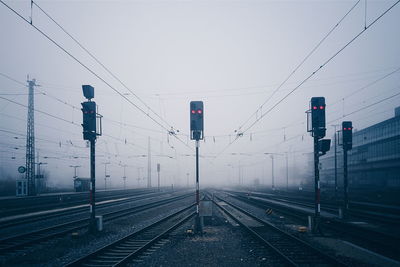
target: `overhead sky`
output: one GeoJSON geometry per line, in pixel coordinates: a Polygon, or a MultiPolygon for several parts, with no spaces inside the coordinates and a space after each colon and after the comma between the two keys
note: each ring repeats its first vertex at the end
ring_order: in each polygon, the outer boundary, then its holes
{"type": "Polygon", "coordinates": [[[0,164],[2,176],[19,177],[17,167],[25,164],[25,144],[27,108],[9,101],[27,105],[27,76],[37,81],[35,100],[35,121],[36,147],[42,167],[48,172],[50,185],[72,185],[73,165],[81,165],[78,171],[80,177],[89,177],[89,150],[82,136],[80,103],[84,101],[81,84],[90,84],[95,87],[95,100],[103,117],[103,135],[97,140],[97,178],[101,189],[106,161],[111,163],[106,167],[113,186],[122,186],[123,165],[126,165],[127,184],[131,186],[146,185],[142,177],[147,177],[148,137],[151,144],[152,185],[156,185],[156,164],[161,163],[161,185],[185,184],[188,172],[191,185],[194,180],[194,141],[189,140],[189,101],[204,100],[205,140],[201,142],[201,184],[236,184],[240,173],[244,183],[253,183],[254,178],[269,184],[271,159],[266,153],[274,153],[278,183],[284,172],[285,160],[283,155],[287,152],[292,182],[305,165],[304,153],[312,152],[312,139],[306,131],[306,111],[312,96],[325,96],[327,105],[327,138],[334,134],[332,125],[351,119],[355,129],[361,129],[394,116],[394,109],[400,102],[400,39],[400,4],[395,6],[370,26],[382,14],[397,1],[355,1],[35,1],[32,10],[30,1],[3,1],[11,8],[36,27],[114,88],[110,87],[4,5],[0,3],[0,164]],[[39,7],[49,15],[128,87],[130,91],[108,73],[49,18],[39,7]],[[295,70],[294,74],[279,88],[280,84],[295,70]],[[167,133],[172,125],[175,136],[167,133]],[[37,111],[43,111],[59,118],[54,118],[37,111]],[[300,67],[295,68],[315,49],[300,67]],[[294,92],[282,100],[294,88],[294,92]],[[344,46],[361,33],[354,41],[344,46]]]}

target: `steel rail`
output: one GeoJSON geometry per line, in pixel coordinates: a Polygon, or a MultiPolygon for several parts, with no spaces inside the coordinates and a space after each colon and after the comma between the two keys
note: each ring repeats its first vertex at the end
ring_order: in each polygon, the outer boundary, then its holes
{"type": "MultiPolygon", "coordinates": [[[[216,198],[242,213],[266,227],[276,233],[280,235],[280,240],[287,239],[294,243],[296,248],[302,248],[304,252],[310,253],[310,261],[317,259],[318,260],[323,260],[327,264],[335,266],[347,266],[343,263],[337,259],[325,253],[319,249],[304,241],[280,229],[271,223],[261,219],[238,206],[230,202],[216,196],[214,197],[216,198]]],[[[274,244],[266,239],[258,233],[256,227],[250,227],[246,225],[238,218],[225,208],[215,201],[213,202],[233,219],[264,244],[268,247],[272,249],[278,255],[288,264],[294,266],[304,265],[304,262],[300,262],[288,251],[282,251],[274,244]]],[[[313,264],[312,262],[306,264],[313,264]]]]}
{"type": "Polygon", "coordinates": [[[78,266],[89,266],[99,264],[103,266],[119,266],[126,265],[140,255],[146,250],[152,246],[158,241],[163,238],[175,229],[187,221],[195,215],[195,211],[188,211],[196,205],[193,203],[188,206],[183,208],[178,211],[163,218],[140,230],[130,234],[95,251],[77,260],[66,265],[67,267],[78,266]]]}
{"type": "MultiPolygon", "coordinates": [[[[14,236],[1,240],[0,241],[0,255],[5,253],[29,246],[29,245],[36,244],[40,242],[46,241],[53,238],[64,235],[67,233],[79,230],[84,228],[89,225],[89,217],[84,219],[80,219],[65,223],[60,224],[46,228],[19,235],[14,236]]],[[[159,205],[165,205],[175,201],[183,199],[188,197],[192,197],[192,194],[186,194],[184,195],[156,201],[142,205],[119,210],[103,214],[105,222],[108,221],[114,220],[118,218],[133,214],[147,210],[151,208],[156,208],[161,206],[159,205]]]]}

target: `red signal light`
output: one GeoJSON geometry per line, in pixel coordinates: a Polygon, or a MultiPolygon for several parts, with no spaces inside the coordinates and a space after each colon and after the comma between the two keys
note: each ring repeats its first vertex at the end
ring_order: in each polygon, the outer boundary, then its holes
{"type": "Polygon", "coordinates": [[[191,113],[194,114],[197,112],[194,110],[192,110],[191,113]]]}
{"type": "Polygon", "coordinates": [[[318,107],[322,110],[323,108],[324,110],[324,106],[323,106],[318,107]]]}
{"type": "Polygon", "coordinates": [[[317,106],[313,106],[313,109],[316,110],[317,110],[317,106]]]}
{"type": "Polygon", "coordinates": [[[197,112],[198,114],[202,114],[202,110],[199,109],[197,112]]]}

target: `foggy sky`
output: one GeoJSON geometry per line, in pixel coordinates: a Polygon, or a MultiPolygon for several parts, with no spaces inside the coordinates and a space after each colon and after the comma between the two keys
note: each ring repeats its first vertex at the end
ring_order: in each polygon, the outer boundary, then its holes
{"type": "MultiPolygon", "coordinates": [[[[327,104],[327,139],[333,135],[333,124],[338,124],[343,120],[352,120],[355,129],[361,129],[394,116],[394,108],[400,104],[399,96],[350,115],[346,115],[380,100],[400,92],[400,71],[366,88],[362,88],[400,67],[400,6],[396,6],[296,91],[225,150],[228,144],[235,139],[235,130],[245,122],[357,1],[38,1],[37,3],[79,41],[155,111],[179,132],[177,136],[186,146],[155,123],[5,7],[0,4],[0,72],[26,84],[27,75],[38,83],[35,99],[35,108],[74,123],[64,122],[36,112],[35,117],[36,148],[53,185],[72,184],[73,169],[69,165],[82,165],[78,176],[89,177],[89,150],[82,138],[80,103],[85,100],[81,91],[81,84],[90,84],[95,87],[95,100],[104,119],[103,126],[104,134],[97,140],[97,176],[99,187],[103,187],[104,162],[112,162],[107,167],[114,187],[122,184],[123,169],[120,165],[126,164],[128,185],[136,186],[138,174],[147,175],[147,139],[151,137],[152,171],[152,184],[156,185],[156,164],[161,163],[162,184],[186,184],[186,172],[194,182],[194,142],[189,140],[189,101],[204,100],[205,131],[206,141],[201,143],[201,184],[237,184],[240,164],[241,174],[245,183],[250,183],[257,177],[264,183],[270,183],[271,158],[263,153],[289,153],[289,163],[292,172],[304,166],[304,153],[312,151],[312,139],[306,132],[306,112],[311,96],[325,96],[327,104]],[[62,102],[42,94],[43,92],[58,98],[62,102]]],[[[396,1],[367,1],[367,16],[362,0],[306,62],[261,110],[265,112],[353,38],[396,1]]],[[[20,135],[0,131],[0,163],[3,174],[18,176],[17,167],[25,164],[25,143],[27,108],[0,99],[0,130],[13,131],[20,135]]],[[[34,6],[32,19],[34,24],[146,112],[150,111],[93,60],[38,9],[34,6]]],[[[27,88],[0,75],[0,96],[27,105],[27,88]]],[[[31,13],[29,1],[5,1],[28,20],[31,13]]],[[[284,156],[275,155],[276,175],[283,178],[284,156]]],[[[247,128],[261,113],[257,113],[242,129],[247,128]]],[[[162,120],[150,113],[156,121],[162,120]]]]}

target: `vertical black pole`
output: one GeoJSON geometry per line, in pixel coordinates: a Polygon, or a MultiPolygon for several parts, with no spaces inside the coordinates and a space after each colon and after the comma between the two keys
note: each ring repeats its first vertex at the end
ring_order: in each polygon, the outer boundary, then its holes
{"type": "Polygon", "coordinates": [[[92,232],[96,232],[95,210],[95,138],[90,139],[90,169],[91,181],[90,202],[90,209],[91,213],[90,220],[90,228],[92,232]]]}
{"type": "Polygon", "coordinates": [[[319,157],[318,152],[319,154],[318,147],[318,137],[314,136],[314,160],[315,180],[315,211],[314,224],[312,228],[314,233],[321,230],[320,229],[320,224],[319,226],[320,218],[320,190],[319,169],[319,157]]]}
{"type": "Polygon", "coordinates": [[[196,140],[196,198],[197,214],[199,213],[199,142],[200,141],[196,140]]]}
{"type": "Polygon", "coordinates": [[[199,140],[196,140],[196,210],[197,214],[196,219],[196,232],[203,234],[202,233],[202,227],[199,212],[200,197],[199,194],[199,140]]]}
{"type": "Polygon", "coordinates": [[[337,193],[338,189],[337,180],[337,138],[336,125],[335,128],[335,132],[334,139],[335,137],[334,148],[334,155],[335,171],[335,190],[334,188],[335,194],[335,199],[337,199],[337,193]]]}
{"type": "Polygon", "coordinates": [[[348,209],[348,176],[347,159],[347,149],[344,149],[343,152],[344,156],[343,160],[344,160],[343,164],[344,164],[344,201],[344,217],[347,217],[348,209]]]}
{"type": "Polygon", "coordinates": [[[288,187],[289,183],[289,179],[288,166],[288,154],[287,151],[285,157],[286,155],[286,191],[288,191],[289,185],[288,187]]]}
{"type": "Polygon", "coordinates": [[[271,167],[272,174],[271,172],[272,176],[272,190],[275,190],[274,174],[274,159],[272,154],[271,157],[272,169],[271,167]]]}
{"type": "Polygon", "coordinates": [[[158,191],[160,191],[160,173],[158,170],[158,191]]]}

